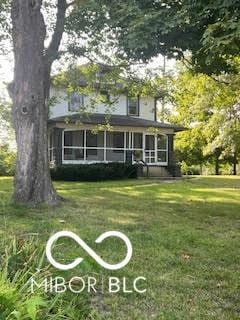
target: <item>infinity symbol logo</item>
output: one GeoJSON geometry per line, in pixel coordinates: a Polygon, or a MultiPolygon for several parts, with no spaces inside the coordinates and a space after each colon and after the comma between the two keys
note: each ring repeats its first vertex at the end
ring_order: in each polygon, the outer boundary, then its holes
{"type": "Polygon", "coordinates": [[[48,241],[46,247],[46,254],[49,261],[55,268],[62,270],[69,270],[74,268],[80,264],[84,260],[80,257],[76,259],[71,263],[67,264],[63,264],[59,263],[53,258],[51,250],[53,245],[55,241],[62,237],[67,237],[72,239],[78,243],[97,263],[106,269],[113,270],[117,270],[122,268],[127,265],[130,260],[132,256],[132,246],[130,241],[127,236],[120,232],[116,231],[109,231],[102,234],[94,241],[97,243],[101,243],[107,238],[111,237],[115,237],[119,238],[124,241],[124,242],[127,247],[127,254],[124,260],[117,264],[110,264],[106,262],[89,247],[79,236],[72,232],[68,231],[60,231],[53,235],[48,241]]]}

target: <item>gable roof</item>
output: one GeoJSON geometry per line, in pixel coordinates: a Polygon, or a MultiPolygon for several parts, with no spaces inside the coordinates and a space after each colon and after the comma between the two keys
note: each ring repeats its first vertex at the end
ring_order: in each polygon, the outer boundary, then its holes
{"type": "Polygon", "coordinates": [[[112,126],[126,126],[130,127],[161,128],[167,128],[172,129],[176,132],[187,130],[184,127],[172,124],[149,120],[144,119],[135,117],[120,115],[112,115],[93,113],[91,114],[74,114],[66,116],[62,116],[50,119],[48,123],[77,123],[79,122],[84,124],[103,125],[109,124],[112,126]]]}

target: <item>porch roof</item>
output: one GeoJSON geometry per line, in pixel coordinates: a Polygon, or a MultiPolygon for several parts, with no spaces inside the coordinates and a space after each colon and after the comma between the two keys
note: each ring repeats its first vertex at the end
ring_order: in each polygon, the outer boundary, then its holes
{"type": "Polygon", "coordinates": [[[112,115],[92,113],[90,114],[74,114],[66,116],[62,116],[50,119],[48,123],[77,123],[79,122],[84,124],[103,125],[108,124],[108,123],[112,126],[118,126],[139,127],[144,127],[163,128],[167,128],[172,129],[176,132],[187,130],[184,127],[172,124],[149,120],[144,119],[136,117],[120,115],[112,115]]]}

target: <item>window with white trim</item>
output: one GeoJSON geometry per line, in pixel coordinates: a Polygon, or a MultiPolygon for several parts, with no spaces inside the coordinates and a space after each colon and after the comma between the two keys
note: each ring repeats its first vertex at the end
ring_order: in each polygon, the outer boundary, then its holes
{"type": "Polygon", "coordinates": [[[139,116],[139,97],[127,97],[127,101],[128,115],[135,116],[139,116]]]}

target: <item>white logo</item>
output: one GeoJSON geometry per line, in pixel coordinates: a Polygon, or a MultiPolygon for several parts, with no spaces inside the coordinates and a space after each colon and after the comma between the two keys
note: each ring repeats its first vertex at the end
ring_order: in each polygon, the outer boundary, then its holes
{"type": "Polygon", "coordinates": [[[106,269],[113,270],[117,270],[122,268],[127,265],[130,260],[132,256],[132,246],[130,241],[127,236],[120,232],[116,231],[109,231],[102,234],[94,241],[97,243],[102,243],[106,238],[111,237],[115,237],[119,238],[124,241],[124,242],[127,247],[127,253],[125,258],[120,263],[116,264],[110,264],[106,262],[89,247],[79,236],[72,232],[68,231],[60,231],[55,234],[48,240],[46,248],[46,254],[49,261],[55,268],[62,270],[69,270],[74,268],[80,264],[84,260],[80,257],[76,259],[72,263],[66,264],[62,264],[58,262],[53,258],[51,250],[53,245],[55,241],[62,237],[67,237],[73,239],[100,265],[106,269]]]}

